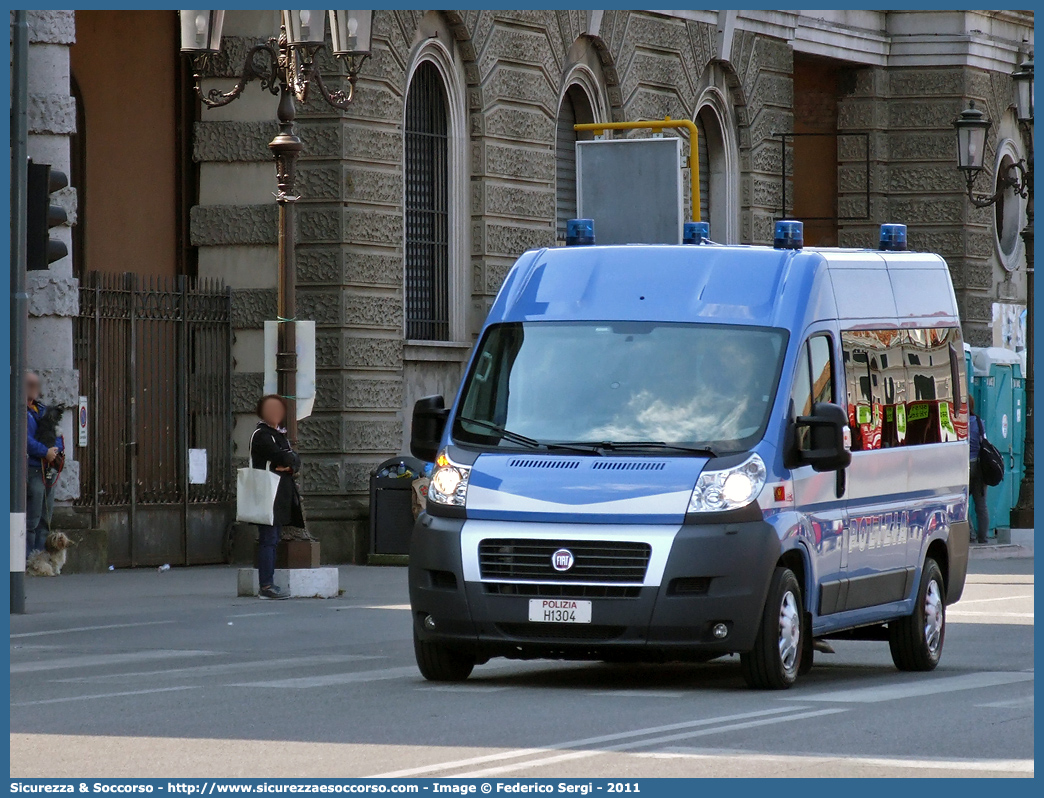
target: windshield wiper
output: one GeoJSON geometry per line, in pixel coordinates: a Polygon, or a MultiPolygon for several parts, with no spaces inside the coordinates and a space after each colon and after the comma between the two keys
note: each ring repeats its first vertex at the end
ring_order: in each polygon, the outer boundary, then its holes
{"type": "Polygon", "coordinates": [[[588,454],[589,453],[593,454],[604,455],[604,449],[601,443],[578,442],[572,443],[559,443],[548,443],[542,444],[550,451],[571,451],[588,454]]]}
{"type": "Polygon", "coordinates": [[[672,450],[681,451],[713,457],[718,457],[717,451],[708,446],[689,446],[681,444],[672,444],[660,441],[603,441],[601,442],[570,442],[557,445],[573,447],[589,447],[593,450],[610,451],[629,451],[645,449],[672,450]]]}
{"type": "Polygon", "coordinates": [[[457,420],[463,423],[472,424],[488,430],[511,442],[520,444],[530,448],[542,448],[543,444],[536,440],[527,436],[508,430],[502,426],[494,423],[463,416],[458,416],[457,420]]]}
{"type": "Polygon", "coordinates": [[[560,450],[574,451],[581,453],[592,453],[599,454],[603,453],[596,446],[550,443],[545,443],[521,434],[508,430],[502,426],[494,423],[463,416],[457,416],[458,421],[479,426],[490,431],[504,439],[530,448],[545,449],[549,451],[560,450]]]}

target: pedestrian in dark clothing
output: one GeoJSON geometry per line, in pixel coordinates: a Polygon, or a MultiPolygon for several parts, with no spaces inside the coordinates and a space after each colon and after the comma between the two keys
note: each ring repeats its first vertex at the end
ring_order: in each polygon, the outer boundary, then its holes
{"type": "Polygon", "coordinates": [[[975,510],[976,527],[973,539],[977,544],[986,544],[989,527],[989,520],[986,496],[986,486],[981,476],[978,461],[981,440],[985,437],[983,424],[981,420],[974,412],[975,408],[974,399],[969,396],[969,433],[970,473],[969,477],[970,499],[974,502],[975,510]]]}
{"type": "Polygon", "coordinates": [[[48,484],[45,473],[64,457],[64,440],[59,436],[54,445],[49,446],[38,439],[38,426],[47,408],[39,401],[41,385],[40,377],[35,372],[28,372],[25,379],[27,402],[27,493],[26,516],[26,549],[27,557],[35,551],[43,550],[49,530],[54,504],[53,484],[48,484]]]}
{"type": "Polygon", "coordinates": [[[275,499],[273,516],[274,525],[258,525],[258,564],[260,594],[262,598],[283,599],[290,597],[288,592],[274,585],[275,552],[284,525],[303,527],[304,521],[301,501],[294,477],[300,469],[301,462],[297,453],[292,450],[284,426],[286,419],[286,403],[279,395],[264,395],[258,402],[256,410],[260,420],[251,438],[250,451],[252,468],[272,470],[281,476],[275,499]]]}

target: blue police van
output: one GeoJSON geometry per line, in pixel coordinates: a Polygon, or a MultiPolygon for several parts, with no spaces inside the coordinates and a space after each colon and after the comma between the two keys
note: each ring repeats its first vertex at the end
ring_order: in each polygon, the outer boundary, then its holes
{"type": "Polygon", "coordinates": [[[883,225],[880,250],[802,248],[800,222],[779,222],[774,247],[698,245],[570,246],[523,253],[510,272],[492,307],[454,402],[428,396],[414,407],[411,450],[434,465],[425,508],[412,534],[409,581],[416,658],[422,675],[434,681],[463,680],[492,657],[625,661],[705,661],[735,653],[750,687],[783,690],[812,666],[813,652],[837,638],[887,641],[897,669],[924,672],[937,666],[944,645],[946,606],[960,599],[965,581],[969,538],[966,373],[956,301],[947,265],[938,255],[905,251],[905,226],[883,225]]]}

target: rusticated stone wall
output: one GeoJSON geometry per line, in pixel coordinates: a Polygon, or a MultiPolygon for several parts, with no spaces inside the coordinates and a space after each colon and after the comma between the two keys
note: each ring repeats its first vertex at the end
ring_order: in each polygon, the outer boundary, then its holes
{"type": "MultiPolygon", "coordinates": [[[[78,373],[73,367],[73,318],[79,313],[78,280],[73,276],[71,228],[76,222],[77,196],[73,187],[67,187],[53,195],[67,212],[68,223],[50,230],[50,236],[65,242],[70,255],[55,262],[46,270],[28,272],[27,366],[41,375],[43,400],[48,404],[63,404],[74,409],[64,415],[62,429],[70,456],[55,490],[55,499],[64,502],[79,496],[79,463],[74,459],[78,454],[73,433],[73,419],[79,394],[78,373]]],[[[70,176],[70,136],[76,129],[76,105],[69,88],[69,45],[75,41],[75,15],[73,11],[27,11],[29,40],[28,63],[28,155],[36,163],[50,165],[70,176]]]]}
{"type": "Polygon", "coordinates": [[[781,40],[758,36],[748,31],[737,32],[733,46],[734,58],[746,104],[740,117],[740,168],[743,187],[742,242],[756,244],[772,244],[774,229],[774,214],[778,211],[780,200],[779,176],[784,166],[778,140],[772,134],[792,131],[793,79],[793,52],[789,45],[781,40]]]}
{"type": "Polygon", "coordinates": [[[480,320],[518,254],[530,248],[554,245],[554,139],[561,78],[569,64],[567,50],[582,30],[588,12],[512,11],[462,11],[461,21],[465,32],[470,32],[472,59],[468,65],[471,156],[471,272],[475,311],[472,329],[480,320]]]}
{"type": "MultiPolygon", "coordinates": [[[[1011,99],[1010,77],[967,67],[942,67],[938,68],[866,69],[856,71],[850,93],[839,103],[839,130],[870,131],[871,191],[869,220],[840,223],[840,246],[876,247],[879,224],[892,222],[907,224],[910,248],[938,253],[947,260],[957,296],[966,342],[974,346],[992,346],[992,303],[998,299],[997,284],[1007,276],[996,257],[993,209],[977,209],[966,199],[964,178],[956,167],[956,138],[952,122],[971,99],[995,121],[1004,117],[1011,99]]],[[[865,212],[865,152],[863,142],[855,137],[839,138],[839,215],[858,216],[865,212]]],[[[988,138],[984,173],[975,185],[984,193],[992,193],[998,125],[994,125],[988,138]]]]}

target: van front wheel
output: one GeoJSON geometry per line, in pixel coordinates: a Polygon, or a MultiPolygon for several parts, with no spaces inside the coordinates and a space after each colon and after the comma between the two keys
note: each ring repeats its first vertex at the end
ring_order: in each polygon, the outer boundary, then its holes
{"type": "Polygon", "coordinates": [[[776,567],[773,573],[763,614],[753,649],[748,653],[741,654],[741,668],[747,685],[756,689],[788,689],[795,681],[800,671],[804,644],[804,636],[811,633],[811,629],[806,629],[804,625],[800,586],[793,572],[786,567],[776,567]]]}
{"type": "Polygon", "coordinates": [[[414,629],[414,645],[416,662],[423,677],[429,681],[444,682],[453,682],[464,681],[470,676],[475,664],[475,657],[448,647],[441,643],[420,640],[414,629]]]}
{"type": "Polygon", "coordinates": [[[889,644],[894,664],[900,671],[931,671],[937,666],[941,657],[945,634],[945,588],[941,572],[935,560],[928,557],[923,567],[913,613],[909,616],[888,622],[889,644]]]}

